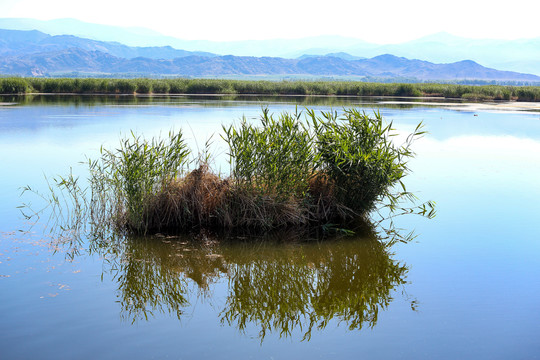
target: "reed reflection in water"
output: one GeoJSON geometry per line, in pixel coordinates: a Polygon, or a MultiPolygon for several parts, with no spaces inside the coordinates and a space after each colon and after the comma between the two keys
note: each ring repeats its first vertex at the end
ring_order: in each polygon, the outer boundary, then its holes
{"type": "Polygon", "coordinates": [[[373,327],[377,323],[379,312],[390,304],[394,290],[406,283],[407,266],[392,259],[391,246],[373,237],[347,237],[335,239],[309,240],[290,234],[281,233],[259,238],[236,238],[220,239],[206,235],[191,237],[167,236],[128,238],[121,242],[121,250],[108,255],[109,269],[117,283],[121,317],[127,321],[147,320],[156,313],[170,314],[182,319],[185,309],[199,297],[224,296],[223,309],[218,309],[221,324],[235,327],[244,334],[248,327],[257,329],[261,342],[270,331],[286,338],[300,332],[302,339],[309,340],[313,329],[323,330],[333,319],[354,331],[366,326],[373,327]],[[222,281],[228,284],[227,294],[214,294],[214,285],[222,281]]]}

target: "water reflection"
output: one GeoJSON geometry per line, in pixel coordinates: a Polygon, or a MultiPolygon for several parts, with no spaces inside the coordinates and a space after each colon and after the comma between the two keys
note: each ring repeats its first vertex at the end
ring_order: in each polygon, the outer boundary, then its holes
{"type": "Polygon", "coordinates": [[[240,330],[244,330],[247,323],[254,323],[260,330],[259,335],[262,339],[270,331],[278,332],[280,336],[288,336],[298,327],[303,333],[304,338],[309,339],[314,328],[321,330],[334,318],[346,324],[350,330],[361,329],[364,324],[372,327],[377,323],[379,309],[385,309],[391,300],[391,292],[395,287],[404,283],[407,272],[406,266],[392,260],[386,248],[378,241],[357,239],[307,244],[302,246],[277,248],[270,246],[255,249],[251,248],[243,249],[242,257],[232,257],[229,268],[229,293],[225,308],[222,313],[222,321],[235,326],[240,330]]]}
{"type": "Polygon", "coordinates": [[[225,240],[206,235],[191,237],[163,236],[125,239],[122,250],[114,255],[108,254],[109,268],[117,285],[121,316],[126,321],[134,322],[146,319],[158,313],[170,314],[181,320],[187,307],[201,296],[223,298],[223,306],[218,311],[222,324],[234,327],[243,333],[248,328],[256,328],[262,341],[268,333],[273,332],[284,338],[300,332],[303,339],[310,339],[313,329],[322,330],[333,320],[344,324],[352,331],[366,326],[373,327],[377,323],[379,311],[385,309],[392,300],[392,291],[405,283],[408,267],[392,258],[389,245],[371,236],[363,237],[316,240],[302,240],[288,233],[254,239],[230,238],[225,240]],[[226,294],[215,292],[217,283],[228,284],[226,294]]]}
{"type": "Polygon", "coordinates": [[[15,105],[34,106],[86,106],[90,107],[97,106],[153,106],[196,105],[202,107],[236,107],[247,104],[273,104],[278,103],[305,106],[321,106],[342,107],[356,105],[370,107],[380,107],[396,109],[407,109],[417,107],[423,107],[427,103],[436,101],[438,99],[420,98],[412,98],[405,102],[401,101],[397,98],[385,97],[328,96],[300,96],[240,95],[57,95],[53,94],[45,95],[41,94],[24,96],[12,95],[0,96],[0,103],[15,105]]]}

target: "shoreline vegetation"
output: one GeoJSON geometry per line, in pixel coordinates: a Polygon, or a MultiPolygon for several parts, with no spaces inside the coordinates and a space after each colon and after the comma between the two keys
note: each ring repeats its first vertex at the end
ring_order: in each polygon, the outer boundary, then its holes
{"type": "Polygon", "coordinates": [[[44,94],[93,94],[97,95],[146,94],[176,94],[181,95],[200,94],[247,95],[312,95],[335,96],[384,96],[407,97],[439,97],[477,101],[499,100],[514,101],[540,101],[540,86],[478,85],[443,84],[435,83],[375,83],[356,81],[268,81],[209,79],[146,79],[72,78],[33,78],[9,77],[0,79],[0,94],[6,95],[39,93],[44,94]]]}
{"type": "MultiPolygon", "coordinates": [[[[228,148],[230,175],[217,175],[208,165],[211,158],[211,144],[207,143],[202,153],[193,155],[183,139],[181,131],[169,133],[168,137],[147,139],[134,133],[120,141],[120,146],[110,150],[102,148],[100,158],[88,160],[88,186],[71,174],[65,177],[56,177],[49,183],[50,195],[43,196],[52,206],[54,214],[60,214],[70,224],[62,224],[62,228],[76,233],[89,224],[92,237],[101,236],[109,230],[122,234],[143,234],[185,232],[201,229],[231,231],[266,232],[278,229],[317,229],[346,233],[368,222],[373,212],[395,215],[415,213],[430,218],[435,215],[434,204],[430,201],[419,206],[405,207],[415,201],[416,197],[406,189],[402,179],[409,173],[408,160],[414,156],[410,145],[424,134],[421,122],[401,145],[395,143],[396,131],[377,112],[370,116],[353,108],[337,112],[317,112],[309,109],[274,116],[264,107],[258,124],[243,118],[240,122],[222,128],[221,136],[228,148]]],[[[24,191],[33,191],[29,186],[24,191]]]]}

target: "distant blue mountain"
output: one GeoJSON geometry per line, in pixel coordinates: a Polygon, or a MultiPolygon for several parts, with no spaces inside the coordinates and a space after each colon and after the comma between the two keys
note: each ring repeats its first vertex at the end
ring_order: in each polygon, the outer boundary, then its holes
{"type": "MultiPolygon", "coordinates": [[[[330,53],[323,55],[326,57],[333,57],[340,58],[346,60],[358,60],[365,59],[364,57],[354,56],[344,52],[338,52],[334,53],[330,53]]],[[[303,55],[298,57],[298,59],[304,59],[316,57],[320,57],[322,55],[313,55],[305,54],[303,55]]]]}
{"type": "Polygon", "coordinates": [[[408,58],[416,58],[439,63],[447,63],[465,60],[473,60],[485,66],[501,69],[532,73],[540,76],[540,38],[512,40],[482,39],[469,39],[455,36],[445,33],[439,33],[412,41],[399,44],[382,45],[367,47],[362,45],[343,48],[342,50],[356,56],[363,56],[370,57],[387,53],[408,58]]]}
{"type": "Polygon", "coordinates": [[[464,61],[447,64],[435,64],[427,61],[413,60],[386,54],[367,59],[359,59],[342,54],[335,56],[308,56],[297,59],[288,59],[276,57],[221,56],[205,53],[196,53],[165,47],[130,47],[117,43],[97,41],[68,35],[51,36],[37,31],[0,30],[0,74],[9,74],[29,76],[51,76],[60,74],[77,73],[105,75],[112,74],[135,74],[141,76],[164,76],[212,77],[258,75],[275,75],[284,76],[295,75],[316,77],[320,76],[399,78],[414,78],[420,80],[452,80],[465,79],[540,82],[540,77],[531,75],[486,68],[472,61],[464,61]]]}
{"type": "Polygon", "coordinates": [[[434,34],[412,41],[396,44],[373,44],[354,38],[338,36],[321,36],[298,39],[281,39],[222,42],[199,40],[185,40],[163,35],[157,32],[143,28],[128,28],[88,23],[73,19],[60,19],[44,21],[31,19],[0,18],[0,28],[19,30],[39,30],[50,35],[71,35],[101,41],[115,41],[129,46],[146,47],[157,47],[168,46],[179,49],[226,55],[249,56],[268,56],[288,58],[297,58],[304,55],[321,56],[328,53],[343,58],[339,53],[346,53],[354,57],[369,58],[380,55],[388,54],[438,63],[449,63],[465,60],[472,60],[485,66],[505,70],[530,73],[540,75],[540,38],[513,40],[481,39],[468,39],[445,33],[434,34]]]}
{"type": "Polygon", "coordinates": [[[74,19],[39,20],[23,18],[0,18],[0,29],[23,30],[38,30],[51,35],[73,35],[85,38],[102,41],[113,41],[132,46],[171,46],[177,49],[183,49],[189,51],[200,51],[226,55],[261,56],[282,56],[303,49],[310,49],[320,47],[324,49],[332,46],[347,47],[363,43],[361,40],[339,36],[320,36],[297,39],[282,39],[235,41],[220,42],[203,40],[185,40],[163,35],[157,32],[143,28],[128,28],[88,23],[74,19]]]}
{"type": "Polygon", "coordinates": [[[27,18],[0,18],[0,29],[23,30],[38,30],[47,34],[54,35],[72,35],[85,38],[102,41],[116,41],[131,46],[161,46],[174,45],[166,40],[162,41],[158,40],[165,37],[162,34],[142,27],[128,27],[130,28],[89,23],[74,19],[69,19],[39,20],[27,18]]]}
{"type": "Polygon", "coordinates": [[[204,52],[193,52],[175,49],[169,46],[155,47],[131,47],[115,42],[108,42],[92,40],[69,35],[59,35],[53,36],[34,30],[27,31],[7,30],[0,29],[0,55],[5,56],[19,56],[23,55],[64,50],[71,48],[76,48],[89,51],[98,51],[112,55],[117,57],[129,59],[139,57],[145,57],[155,59],[172,59],[180,57],[193,55],[202,56],[215,56],[215,54],[204,52]]]}

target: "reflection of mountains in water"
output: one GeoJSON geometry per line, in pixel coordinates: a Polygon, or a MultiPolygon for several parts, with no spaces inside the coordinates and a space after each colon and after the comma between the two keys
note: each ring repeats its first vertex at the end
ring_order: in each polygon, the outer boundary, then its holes
{"type": "Polygon", "coordinates": [[[282,336],[291,336],[294,330],[301,331],[305,339],[309,339],[313,328],[323,330],[332,319],[345,323],[351,330],[360,329],[366,324],[371,327],[377,323],[379,309],[385,309],[392,300],[391,293],[398,286],[404,284],[408,270],[406,266],[392,259],[388,246],[373,238],[346,238],[321,241],[301,241],[274,239],[218,241],[205,237],[203,241],[176,237],[126,239],[120,254],[113,261],[112,272],[117,282],[122,315],[126,320],[133,321],[146,318],[156,312],[175,314],[180,320],[184,310],[197,295],[189,290],[193,286],[207,296],[214,296],[213,284],[222,279],[228,279],[228,290],[224,307],[219,314],[222,323],[234,326],[243,332],[248,325],[257,327],[262,340],[268,332],[274,331],[282,336]]]}

